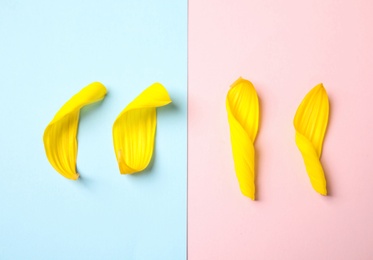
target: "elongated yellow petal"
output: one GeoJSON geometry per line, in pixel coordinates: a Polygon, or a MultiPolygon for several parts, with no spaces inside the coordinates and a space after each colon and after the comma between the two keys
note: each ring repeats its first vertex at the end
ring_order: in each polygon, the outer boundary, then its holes
{"type": "Polygon", "coordinates": [[[316,86],[307,94],[298,108],[294,120],[294,125],[296,132],[296,143],[301,153],[313,188],[321,195],[327,195],[326,182],[323,168],[320,161],[324,137],[328,122],[329,112],[329,103],[327,93],[322,84],[316,86]]]}
{"type": "Polygon", "coordinates": [[[69,179],[75,180],[79,178],[79,175],[76,170],[77,144],[76,136],[78,127],[80,109],[84,106],[98,101],[104,98],[107,92],[106,88],[100,82],[94,82],[84,88],[63,105],[46,128],[44,134],[43,138],[45,150],[48,159],[51,164],[60,174],[69,179]]]}
{"type": "Polygon", "coordinates": [[[166,89],[159,83],[155,83],[147,88],[126,107],[119,115],[113,125],[113,138],[114,148],[120,171],[123,174],[130,174],[144,170],[149,164],[153,154],[156,125],[156,108],[159,107],[164,106],[172,102],[166,89]]]}
{"type": "Polygon", "coordinates": [[[254,144],[258,130],[259,120],[259,103],[257,94],[253,85],[250,81],[240,78],[233,83],[227,95],[226,106],[230,128],[231,141],[236,174],[238,179],[241,191],[245,195],[255,201],[255,153],[254,144]]]}

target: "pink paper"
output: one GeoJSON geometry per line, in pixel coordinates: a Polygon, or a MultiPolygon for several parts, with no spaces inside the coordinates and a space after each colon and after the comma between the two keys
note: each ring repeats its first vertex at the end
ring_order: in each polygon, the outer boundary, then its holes
{"type": "Polygon", "coordinates": [[[308,1],[272,0],[261,1],[245,0],[224,1],[206,0],[189,0],[189,65],[188,192],[188,259],[373,259],[373,168],[372,164],[373,140],[373,15],[373,2],[369,0],[349,1],[321,0],[308,1]],[[240,193],[234,169],[225,104],[225,99],[229,86],[240,76],[249,79],[255,85],[260,99],[261,119],[259,132],[255,145],[257,153],[257,201],[251,201],[240,193]],[[301,156],[295,144],[292,120],[299,104],[308,91],[322,81],[330,98],[330,119],[321,160],[324,165],[330,196],[322,197],[312,190],[301,156]]]}

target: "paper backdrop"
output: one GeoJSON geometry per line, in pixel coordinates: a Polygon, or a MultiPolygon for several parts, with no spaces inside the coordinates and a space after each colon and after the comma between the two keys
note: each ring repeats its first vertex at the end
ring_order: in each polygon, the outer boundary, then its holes
{"type": "Polygon", "coordinates": [[[369,259],[373,257],[373,210],[371,205],[373,177],[370,163],[373,145],[372,104],[373,33],[371,29],[373,4],[367,0],[263,1],[225,0],[153,1],[9,1],[0,2],[0,73],[1,77],[0,116],[2,123],[0,131],[0,259],[187,259],[348,259],[369,259]],[[173,100],[173,104],[159,109],[154,161],[145,173],[132,176],[120,176],[112,145],[111,126],[119,112],[144,89],[156,81],[163,82],[173,100]],[[257,201],[253,202],[241,194],[234,171],[225,103],[226,94],[230,86],[240,75],[255,84],[259,96],[261,116],[258,136],[255,144],[257,155],[257,201]],[[101,81],[108,89],[109,93],[103,102],[82,110],[78,136],[78,153],[77,166],[82,178],[75,182],[65,179],[50,166],[45,155],[42,140],[43,131],[59,108],[74,94],[92,81],[101,81]],[[323,197],[313,191],[300,154],[295,144],[292,121],[298,106],[307,92],[320,81],[324,83],[330,99],[331,113],[321,161],[324,165],[330,196],[323,197]],[[188,77],[188,154],[187,149],[187,68],[188,77]],[[187,235],[187,167],[188,171],[188,240],[187,235]],[[187,38],[187,8],[189,13],[187,38]]]}
{"type": "Polygon", "coordinates": [[[0,73],[1,77],[0,114],[1,121],[0,138],[0,259],[186,259],[186,145],[187,37],[187,1],[66,1],[0,1],[0,73]],[[112,141],[112,125],[119,112],[143,90],[156,81],[161,82],[167,89],[173,101],[172,105],[158,109],[158,121],[153,165],[146,171],[134,176],[120,175],[115,156],[112,141]],[[82,88],[93,81],[100,81],[108,88],[108,94],[104,101],[82,110],[78,138],[78,150],[77,167],[82,179],[72,181],[64,178],[52,168],[45,155],[42,138],[44,130],[57,111],[68,99],[82,88]]]}
{"type": "Polygon", "coordinates": [[[372,168],[373,126],[372,104],[373,64],[373,2],[368,0],[346,1],[324,0],[303,1],[289,0],[280,1],[270,0],[259,1],[245,0],[222,1],[206,0],[189,0],[189,32],[188,163],[188,259],[288,259],[373,259],[373,172],[372,168]],[[225,101],[229,86],[240,76],[249,79],[255,85],[260,101],[261,117],[258,136],[255,144],[257,155],[257,201],[253,202],[241,194],[234,170],[225,101]],[[308,91],[320,82],[324,83],[330,99],[330,119],[321,160],[325,170],[330,196],[322,197],[312,189],[301,155],[295,144],[295,132],[292,122],[297,108],[308,91]]]}

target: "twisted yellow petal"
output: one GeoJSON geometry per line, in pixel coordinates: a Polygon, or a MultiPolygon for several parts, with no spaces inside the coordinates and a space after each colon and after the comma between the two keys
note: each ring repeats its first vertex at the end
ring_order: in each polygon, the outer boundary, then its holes
{"type": "Polygon", "coordinates": [[[324,137],[328,122],[329,112],[329,103],[327,93],[322,84],[316,86],[307,94],[298,108],[294,120],[294,125],[296,132],[296,143],[301,153],[313,188],[321,195],[327,195],[326,182],[323,168],[320,161],[324,137]]]}
{"type": "Polygon", "coordinates": [[[123,174],[130,174],[144,170],[149,164],[153,154],[156,125],[156,108],[159,107],[164,106],[172,102],[166,89],[159,83],[155,83],[147,88],[126,107],[119,115],[113,125],[113,136],[114,148],[120,171],[123,174]]]}
{"type": "Polygon", "coordinates": [[[259,103],[257,94],[253,85],[250,81],[240,78],[233,83],[227,95],[226,102],[226,107],[228,114],[228,120],[230,128],[231,141],[236,174],[238,179],[241,191],[245,195],[255,201],[255,154],[254,143],[258,131],[259,119],[259,103]]]}
{"type": "Polygon", "coordinates": [[[48,159],[51,164],[60,174],[69,179],[75,180],[79,178],[79,175],[76,170],[77,144],[76,136],[77,132],[80,110],[83,106],[96,102],[104,98],[107,91],[103,84],[98,82],[94,82],[84,88],[63,105],[46,128],[44,134],[43,138],[45,150],[48,159]]]}

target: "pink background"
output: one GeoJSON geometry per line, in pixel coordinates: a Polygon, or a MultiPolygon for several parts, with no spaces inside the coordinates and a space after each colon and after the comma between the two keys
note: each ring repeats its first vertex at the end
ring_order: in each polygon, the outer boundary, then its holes
{"type": "Polygon", "coordinates": [[[373,259],[373,173],[372,169],[373,123],[372,113],[373,105],[373,0],[334,1],[330,0],[301,1],[295,0],[229,0],[189,0],[189,97],[188,204],[188,259],[373,259]],[[240,76],[249,79],[255,85],[260,99],[261,111],[261,120],[259,132],[255,145],[257,152],[257,201],[252,201],[241,194],[234,170],[225,105],[226,94],[230,85],[240,76]],[[292,121],[298,106],[308,91],[320,82],[324,83],[330,99],[331,114],[322,157],[322,161],[326,174],[330,196],[322,197],[312,190],[300,153],[295,145],[292,121]]]}

